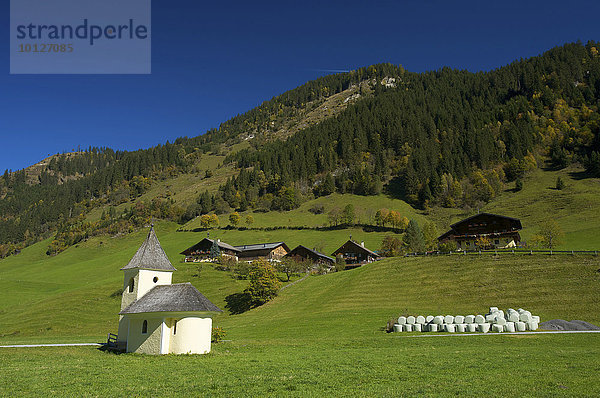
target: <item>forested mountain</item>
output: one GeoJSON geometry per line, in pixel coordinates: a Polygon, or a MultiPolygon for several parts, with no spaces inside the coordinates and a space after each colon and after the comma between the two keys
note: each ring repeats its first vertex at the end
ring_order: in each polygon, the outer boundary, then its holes
{"type": "Polygon", "coordinates": [[[597,42],[585,45],[571,44],[551,50],[541,56],[515,62],[507,66],[485,73],[472,73],[445,68],[427,73],[409,73],[398,67],[386,73],[400,77],[397,87],[387,88],[377,84],[375,96],[363,100],[336,117],[302,131],[287,140],[266,143],[256,150],[249,149],[230,156],[241,168],[254,170],[229,181],[224,188],[224,196],[232,206],[236,204],[233,192],[254,198],[257,186],[272,187],[260,192],[273,194],[291,183],[304,182],[318,194],[327,194],[334,190],[364,194],[379,193],[382,182],[397,180],[400,194],[413,203],[425,206],[436,203],[452,206],[460,202],[489,201],[506,178],[513,180],[535,165],[535,153],[548,153],[556,167],[563,167],[572,162],[583,162],[593,175],[600,175],[599,157],[600,145],[598,102],[600,95],[600,60],[597,42]],[[470,184],[458,183],[467,176],[470,184]]]}
{"type": "MultiPolygon", "coordinates": [[[[55,155],[33,184],[26,171],[6,172],[0,179],[0,257],[56,232],[56,238],[47,253],[52,254],[93,234],[126,232],[153,217],[184,221],[201,214],[235,209],[288,210],[298,206],[304,200],[338,191],[369,195],[386,191],[421,207],[473,205],[491,200],[503,187],[506,181],[517,179],[547,156],[555,167],[564,167],[573,161],[585,164],[590,176],[600,176],[600,59],[598,42],[569,44],[488,72],[473,73],[446,68],[424,73],[412,73],[392,64],[380,64],[345,73],[323,77],[280,95],[198,137],[186,138],[145,150],[125,152],[93,147],[75,156],[55,155]],[[208,154],[221,155],[221,166],[233,164],[240,170],[217,190],[198,187],[199,197],[190,203],[177,203],[165,196],[143,202],[138,198],[157,181],[197,173],[208,154]],[[101,220],[92,222],[85,217],[90,210],[103,207],[101,220]],[[332,112],[327,100],[345,93],[332,112]],[[308,114],[325,109],[315,122],[308,123],[308,114]],[[116,212],[115,205],[130,203],[124,211],[116,212]],[[235,145],[246,149],[233,151],[235,145]]],[[[207,182],[214,170],[205,169],[207,182]]]]}

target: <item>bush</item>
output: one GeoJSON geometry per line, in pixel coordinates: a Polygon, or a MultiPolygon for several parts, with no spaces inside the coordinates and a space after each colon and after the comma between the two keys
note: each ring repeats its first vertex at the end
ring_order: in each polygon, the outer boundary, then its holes
{"type": "Polygon", "coordinates": [[[392,257],[400,255],[402,251],[402,244],[403,246],[402,240],[397,237],[390,235],[386,235],[383,240],[381,246],[381,250],[383,255],[387,257],[392,257]]]}
{"type": "Polygon", "coordinates": [[[243,291],[249,295],[252,306],[259,306],[271,300],[276,296],[280,286],[280,282],[272,265],[264,260],[258,260],[251,263],[248,276],[250,283],[248,287],[243,291]]]}
{"type": "Polygon", "coordinates": [[[559,190],[563,190],[565,188],[565,184],[561,177],[558,177],[556,181],[556,189],[559,190]]]}
{"type": "Polygon", "coordinates": [[[345,260],[340,256],[338,256],[336,257],[335,268],[336,272],[342,271],[345,270],[346,264],[345,260]]]}
{"type": "Polygon", "coordinates": [[[220,256],[216,262],[214,268],[218,270],[225,271],[235,270],[236,265],[237,266],[238,262],[234,259],[228,256],[220,256]]]}
{"type": "Polygon", "coordinates": [[[312,206],[308,211],[316,215],[319,214],[323,214],[325,210],[324,206],[321,204],[316,204],[312,206]]]}
{"type": "Polygon", "coordinates": [[[212,329],[212,333],[211,342],[214,343],[218,343],[222,341],[226,335],[228,333],[221,327],[213,327],[212,329]]]}
{"type": "Polygon", "coordinates": [[[454,241],[445,241],[447,242],[440,243],[439,246],[439,251],[444,253],[456,251],[457,249],[457,243],[454,241]]]}
{"type": "Polygon", "coordinates": [[[232,265],[233,274],[233,278],[243,280],[248,279],[248,277],[250,269],[250,265],[251,264],[246,261],[238,261],[238,262],[232,265]]]}
{"type": "Polygon", "coordinates": [[[523,188],[523,183],[521,179],[519,177],[515,182],[515,191],[521,191],[523,188]]]}

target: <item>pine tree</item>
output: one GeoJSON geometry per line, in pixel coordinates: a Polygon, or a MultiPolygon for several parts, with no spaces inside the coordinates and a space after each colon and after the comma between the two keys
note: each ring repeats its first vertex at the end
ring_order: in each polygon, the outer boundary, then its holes
{"type": "Polygon", "coordinates": [[[213,240],[210,251],[210,258],[214,260],[219,258],[221,256],[221,252],[219,247],[218,244],[217,239],[213,239],[213,240]]]}
{"type": "Polygon", "coordinates": [[[420,227],[418,223],[414,220],[410,220],[407,228],[405,233],[404,240],[405,245],[409,251],[414,252],[423,252],[425,249],[425,240],[423,232],[420,227]]]}

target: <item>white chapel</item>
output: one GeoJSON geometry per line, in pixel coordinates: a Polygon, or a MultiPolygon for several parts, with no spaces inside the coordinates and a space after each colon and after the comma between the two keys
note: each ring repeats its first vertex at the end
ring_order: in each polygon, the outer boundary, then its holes
{"type": "Polygon", "coordinates": [[[152,226],[147,237],[128,264],[122,268],[124,272],[124,279],[117,345],[122,351],[150,354],[204,354],[210,352],[211,346],[212,316],[221,310],[200,293],[196,288],[189,283],[172,284],[172,272],[176,270],[172,265],[161,246],[152,226]]]}

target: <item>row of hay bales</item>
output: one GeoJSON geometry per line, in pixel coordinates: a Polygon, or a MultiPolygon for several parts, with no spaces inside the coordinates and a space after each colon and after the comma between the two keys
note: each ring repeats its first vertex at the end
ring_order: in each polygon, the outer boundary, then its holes
{"type": "Polygon", "coordinates": [[[437,332],[460,333],[467,332],[472,333],[479,332],[483,333],[494,332],[513,332],[532,331],[537,330],[540,320],[539,316],[532,315],[531,312],[520,308],[517,310],[510,308],[505,312],[495,307],[490,307],[489,312],[485,315],[470,315],[464,316],[460,315],[432,316],[400,316],[397,321],[393,326],[393,332],[437,332]]]}

